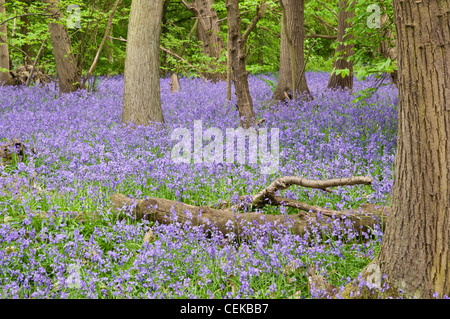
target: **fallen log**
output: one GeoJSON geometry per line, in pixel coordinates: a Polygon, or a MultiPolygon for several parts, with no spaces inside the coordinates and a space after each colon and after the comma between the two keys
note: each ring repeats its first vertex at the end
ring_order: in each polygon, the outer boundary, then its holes
{"type": "Polygon", "coordinates": [[[231,232],[237,236],[241,236],[245,228],[253,226],[267,226],[268,222],[273,227],[288,227],[291,233],[302,236],[312,230],[312,226],[320,225],[321,231],[326,232],[333,228],[333,224],[340,223],[351,223],[354,229],[367,233],[370,229],[374,229],[376,225],[381,223],[384,229],[389,207],[370,204],[363,204],[357,209],[338,211],[310,205],[302,202],[277,196],[276,193],[293,185],[315,188],[331,193],[330,187],[361,184],[370,185],[373,180],[369,177],[358,176],[347,178],[324,180],[310,180],[297,176],[285,176],[275,180],[268,187],[249,198],[241,195],[237,204],[233,205],[226,201],[214,206],[195,206],[161,198],[139,199],[132,199],[122,194],[112,195],[110,199],[113,206],[113,213],[120,214],[128,208],[132,216],[137,219],[144,218],[164,224],[176,222],[184,223],[189,222],[195,226],[201,226],[205,231],[210,231],[214,228],[225,235],[231,232]],[[289,215],[279,215],[263,214],[259,212],[251,212],[256,208],[261,208],[267,205],[284,205],[298,209],[300,213],[289,215]]]}
{"type": "Polygon", "coordinates": [[[332,230],[333,223],[340,223],[349,222],[353,225],[354,229],[366,232],[370,229],[374,229],[375,225],[382,223],[384,228],[389,207],[384,206],[378,207],[373,204],[363,204],[359,209],[342,211],[330,216],[326,216],[320,212],[316,213],[307,213],[301,212],[291,215],[275,215],[252,212],[242,213],[227,209],[217,209],[207,206],[195,206],[160,198],[141,199],[135,200],[121,194],[115,194],[110,197],[113,207],[112,212],[124,217],[128,208],[132,216],[137,219],[145,218],[152,221],[156,221],[161,224],[168,224],[176,222],[183,223],[189,222],[194,226],[201,226],[206,231],[218,230],[223,234],[233,233],[239,238],[247,227],[257,226],[267,226],[269,222],[273,228],[288,227],[293,234],[302,236],[311,231],[312,226],[320,225],[323,231],[332,230]]]}

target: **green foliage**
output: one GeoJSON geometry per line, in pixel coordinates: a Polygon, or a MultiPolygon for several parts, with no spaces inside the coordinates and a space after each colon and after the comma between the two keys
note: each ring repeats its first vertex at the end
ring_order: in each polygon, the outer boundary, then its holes
{"type": "Polygon", "coordinates": [[[390,39],[386,37],[386,33],[389,31],[395,35],[395,30],[393,20],[392,1],[382,0],[373,1],[371,0],[361,0],[359,1],[351,0],[350,3],[354,8],[355,12],[355,16],[352,20],[352,27],[346,30],[353,35],[353,39],[347,41],[354,44],[354,55],[350,58],[353,60],[357,70],[354,75],[360,80],[364,79],[368,76],[374,74],[380,75],[383,73],[390,73],[396,69],[395,61],[386,58],[380,53],[379,48],[383,41],[389,41],[390,39]],[[387,22],[383,24],[381,19],[384,14],[387,18],[387,22]]]}
{"type": "MultiPolygon", "coordinates": [[[[361,80],[371,74],[381,74],[396,69],[395,61],[388,60],[377,53],[384,30],[389,29],[393,30],[392,17],[392,4],[386,0],[364,0],[350,1],[355,9],[355,17],[352,21],[353,25],[348,31],[354,35],[355,54],[352,58],[355,65],[355,75],[361,80]],[[378,28],[368,28],[367,23],[373,12],[367,11],[368,5],[379,4],[382,14],[387,13],[389,23],[378,28]]],[[[164,52],[160,56],[161,76],[174,72],[190,76],[196,73],[195,68],[207,73],[208,66],[215,62],[203,54],[194,26],[195,20],[194,13],[188,10],[179,2],[167,1],[165,4],[162,28],[161,45],[176,54],[180,55],[196,68],[189,67],[188,64],[164,52]]],[[[71,39],[73,52],[77,58],[81,70],[85,74],[91,65],[104,34],[109,16],[115,1],[110,0],[99,3],[93,0],[60,0],[60,11],[63,16],[60,23],[67,25],[72,20],[76,11],[68,10],[70,5],[79,5],[80,19],[80,27],[68,28],[71,39]]],[[[32,47],[33,59],[44,39],[48,37],[48,23],[55,20],[42,15],[46,5],[40,1],[10,1],[5,4],[6,14],[0,21],[26,13],[37,14],[22,18],[11,19],[7,22],[10,57],[15,68],[24,63],[24,55],[20,50],[26,43],[32,47]]],[[[269,1],[266,13],[249,36],[247,44],[247,70],[253,74],[277,73],[279,67],[281,22],[282,14],[278,1],[269,1]]],[[[337,33],[331,26],[337,27],[338,0],[310,0],[305,3],[305,35],[316,34],[332,35],[337,33]]],[[[305,71],[320,71],[333,72],[332,59],[337,43],[334,39],[315,38],[305,38],[305,52],[315,40],[305,71]]],[[[108,39],[105,44],[93,74],[119,74],[124,72],[126,48],[126,42],[108,39]]],[[[111,36],[115,38],[127,38],[128,23],[131,0],[123,0],[119,5],[113,20],[111,36]]],[[[246,29],[255,15],[260,0],[247,0],[239,3],[242,14],[242,31],[246,29]]],[[[226,45],[228,30],[226,20],[227,14],[224,0],[215,0],[213,6],[219,16],[220,36],[226,45]]],[[[50,74],[56,74],[51,41],[47,41],[38,65],[50,74]]],[[[224,51],[219,62],[227,60],[224,51]]],[[[338,74],[345,75],[349,72],[341,70],[338,74]]],[[[225,72],[223,63],[217,66],[225,72]]]]}

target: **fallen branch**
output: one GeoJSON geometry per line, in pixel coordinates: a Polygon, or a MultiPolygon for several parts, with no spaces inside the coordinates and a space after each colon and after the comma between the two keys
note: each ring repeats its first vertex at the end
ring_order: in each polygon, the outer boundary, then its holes
{"type": "Polygon", "coordinates": [[[293,185],[315,188],[330,192],[329,187],[360,184],[371,185],[372,179],[368,177],[356,177],[325,180],[321,181],[304,179],[298,176],[286,176],[277,179],[266,188],[254,195],[249,200],[244,196],[240,196],[238,204],[229,208],[230,204],[224,201],[219,205],[220,209],[209,206],[195,206],[160,198],[151,198],[147,200],[140,199],[136,200],[129,198],[122,194],[117,194],[110,196],[114,214],[123,214],[123,208],[131,208],[132,216],[137,219],[146,218],[164,224],[169,224],[175,221],[183,223],[189,221],[196,226],[201,226],[206,230],[211,230],[213,225],[224,234],[232,232],[239,236],[244,225],[262,226],[268,222],[281,227],[290,227],[292,234],[303,235],[310,229],[311,223],[320,223],[324,229],[331,229],[331,224],[325,220],[325,217],[343,221],[349,219],[357,230],[367,231],[381,221],[384,225],[389,207],[378,207],[373,204],[363,204],[359,209],[338,211],[310,205],[297,201],[280,197],[275,195],[277,191],[283,190],[293,185]],[[262,214],[258,212],[240,212],[251,207],[252,209],[264,207],[266,205],[283,205],[296,208],[304,212],[292,215],[278,215],[262,214]]]}
{"type": "MultiPolygon", "coordinates": [[[[303,236],[307,232],[311,232],[311,225],[318,223],[327,231],[332,229],[332,224],[323,217],[324,214],[302,213],[291,215],[281,215],[263,214],[258,212],[242,213],[235,212],[227,209],[217,209],[206,206],[195,206],[160,198],[152,198],[145,200],[140,199],[136,200],[130,198],[122,194],[115,194],[110,197],[113,206],[112,213],[122,217],[126,216],[126,209],[131,209],[132,216],[136,219],[146,219],[163,224],[170,224],[175,222],[184,223],[189,222],[194,226],[198,226],[202,227],[204,231],[212,231],[213,228],[224,234],[233,233],[237,236],[241,236],[244,227],[267,226],[266,223],[271,223],[273,227],[288,227],[292,234],[303,236]]],[[[380,221],[384,224],[387,216],[388,207],[377,207],[372,204],[365,204],[360,207],[359,212],[356,210],[340,211],[331,218],[343,223],[345,219],[351,221],[354,228],[360,231],[367,231],[374,228],[380,221]]],[[[86,215],[87,219],[93,216],[86,215]]]]}
{"type": "MultiPolygon", "coordinates": [[[[303,236],[312,230],[312,226],[320,225],[321,232],[332,230],[336,223],[346,224],[350,222],[356,230],[367,232],[381,222],[384,229],[390,207],[371,204],[363,204],[359,208],[340,211],[336,211],[277,196],[277,192],[284,190],[294,185],[319,189],[331,193],[330,187],[362,184],[370,185],[373,178],[361,176],[346,178],[323,180],[311,180],[296,176],[284,176],[275,180],[264,189],[250,197],[240,196],[237,205],[233,206],[224,201],[219,205],[220,209],[210,206],[195,206],[161,198],[139,199],[133,199],[121,194],[111,195],[110,200],[112,205],[111,213],[120,219],[130,215],[136,219],[147,219],[163,224],[170,224],[175,222],[184,223],[189,222],[194,226],[199,226],[209,233],[215,229],[225,234],[233,233],[239,237],[243,235],[244,227],[254,227],[267,226],[268,221],[273,228],[288,227],[292,234],[303,236]],[[299,209],[298,213],[289,215],[285,214],[278,215],[266,214],[251,211],[251,209],[261,208],[267,205],[283,205],[299,209]]],[[[9,143],[0,146],[0,157],[5,161],[12,160],[12,147],[19,157],[24,155],[25,146],[18,139],[14,139],[9,143]]],[[[97,212],[72,212],[73,219],[81,222],[101,218],[97,212]]],[[[45,212],[39,212],[40,218],[46,218],[50,215],[45,212]]]]}

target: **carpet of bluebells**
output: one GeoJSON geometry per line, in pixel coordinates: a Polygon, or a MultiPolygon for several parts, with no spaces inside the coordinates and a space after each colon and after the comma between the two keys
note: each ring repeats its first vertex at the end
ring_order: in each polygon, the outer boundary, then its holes
{"type": "MultiPolygon", "coordinates": [[[[245,241],[236,241],[217,232],[207,235],[190,223],[154,224],[146,220],[119,219],[111,213],[109,197],[118,192],[134,198],[159,197],[197,205],[207,205],[241,195],[253,194],[268,186],[277,176],[296,175],[316,180],[356,176],[373,176],[373,184],[333,188],[333,195],[320,190],[292,187],[282,192],[282,196],[337,210],[355,208],[364,203],[389,204],[397,133],[397,92],[391,85],[383,86],[371,97],[362,102],[351,102],[355,97],[347,92],[325,91],[329,74],[307,72],[307,80],[314,99],[276,104],[271,103],[271,82],[276,80],[270,75],[250,76],[249,81],[257,119],[265,118],[263,127],[280,129],[280,168],[275,174],[263,175],[257,163],[204,163],[176,164],[171,158],[171,150],[176,142],[169,133],[180,126],[193,130],[194,120],[202,120],[203,128],[216,127],[223,131],[240,126],[234,100],[226,102],[226,83],[207,83],[195,78],[181,78],[182,92],[170,93],[170,79],[161,79],[161,95],[165,127],[132,127],[121,124],[123,85],[123,77],[102,78],[95,88],[60,96],[53,85],[30,87],[0,87],[0,145],[16,137],[37,152],[27,154],[24,160],[0,166],[0,297],[5,298],[318,298],[322,292],[308,288],[308,272],[311,267],[341,291],[378,252],[383,232],[379,227],[362,234],[348,225],[336,225],[328,237],[320,233],[319,225],[303,237],[291,235],[288,229],[274,228],[270,226],[247,230],[245,241]],[[100,221],[75,222],[72,212],[97,211],[102,217],[100,221]],[[151,227],[154,236],[144,243],[144,236],[151,227]],[[49,218],[41,218],[41,212],[48,212],[49,218]]],[[[290,207],[266,207],[263,212],[273,214],[296,213],[290,207]]],[[[354,92],[373,86],[374,79],[354,83],[354,92]]]]}

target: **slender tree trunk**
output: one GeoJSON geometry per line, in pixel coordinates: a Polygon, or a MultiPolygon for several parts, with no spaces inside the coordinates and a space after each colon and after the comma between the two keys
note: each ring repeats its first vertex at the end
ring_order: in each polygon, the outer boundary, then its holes
{"type": "Polygon", "coordinates": [[[230,53],[230,42],[228,38],[227,43],[227,63],[226,76],[227,74],[226,83],[226,98],[229,102],[231,99],[231,91],[232,75],[232,71],[230,53]]]}
{"type": "Polygon", "coordinates": [[[238,109],[242,127],[246,128],[250,127],[254,123],[255,117],[252,100],[249,89],[248,80],[248,73],[246,69],[246,58],[245,43],[241,31],[241,21],[239,9],[239,4],[238,0],[227,0],[226,3],[228,22],[228,33],[229,49],[228,56],[230,60],[232,69],[232,77],[234,82],[237,99],[237,107],[238,109]]]}
{"type": "MultiPolygon", "coordinates": [[[[10,64],[9,51],[8,44],[4,43],[7,41],[7,27],[6,23],[0,26],[0,68],[3,68],[9,71],[0,71],[0,85],[11,85],[13,81],[9,72],[10,68],[10,64]]],[[[4,4],[5,4],[5,0],[0,0],[0,14],[1,20],[6,20],[2,17],[6,12],[4,4]]]]}
{"type": "Polygon", "coordinates": [[[216,71],[219,67],[215,65],[220,58],[225,46],[222,39],[220,37],[220,26],[218,20],[217,12],[212,8],[213,0],[195,0],[190,4],[184,1],[182,1],[186,8],[193,12],[198,20],[197,31],[197,39],[202,42],[202,50],[205,55],[214,59],[215,63],[209,66],[212,71],[204,73],[206,77],[214,81],[226,79],[226,74],[216,71]]]}
{"type": "MultiPolygon", "coordinates": [[[[75,91],[79,89],[81,85],[80,78],[80,74],[78,69],[77,62],[73,54],[71,46],[71,41],[66,26],[63,24],[55,22],[50,22],[49,27],[50,37],[53,49],[53,53],[55,58],[56,69],[59,82],[59,89],[60,93],[66,93],[75,91]]],[[[46,10],[49,13],[53,13],[59,10],[59,0],[44,0],[45,3],[49,4],[46,10]]],[[[58,19],[62,19],[62,14],[58,13],[58,19]]]]}
{"type": "Polygon", "coordinates": [[[374,271],[380,268],[380,273],[386,275],[389,286],[403,290],[408,297],[431,298],[434,293],[439,293],[440,299],[445,294],[450,297],[450,142],[449,138],[450,126],[450,69],[447,64],[450,59],[450,1],[406,1],[394,0],[393,5],[396,28],[399,81],[399,102],[398,143],[395,164],[391,206],[380,252],[373,262],[363,270],[362,276],[374,279],[374,271]]]}
{"type": "MultiPolygon", "coordinates": [[[[346,45],[342,44],[338,44],[335,55],[339,58],[333,62],[333,69],[349,69],[349,75],[344,77],[340,74],[333,73],[330,77],[327,88],[353,89],[353,61],[347,61],[348,58],[353,55],[353,44],[346,45]]],[[[354,10],[346,11],[348,4],[348,0],[340,0],[339,3],[338,28],[338,33],[337,42],[345,42],[353,37],[350,35],[345,35],[346,29],[350,27],[350,24],[346,21],[354,16],[354,10]]]]}
{"type": "MultiPolygon", "coordinates": [[[[387,14],[383,13],[381,16],[381,24],[383,27],[380,36],[385,39],[380,43],[380,49],[381,53],[386,59],[389,58],[393,61],[397,61],[397,54],[395,44],[395,37],[391,29],[388,25],[389,23],[389,19],[387,14]]],[[[398,87],[398,72],[399,71],[395,70],[389,74],[392,82],[398,87]]]]}
{"type": "Polygon", "coordinates": [[[161,105],[160,90],[159,61],[161,26],[163,1],[157,0],[133,0],[130,13],[127,41],[125,68],[125,75],[123,109],[122,119],[123,123],[131,122],[137,125],[149,125],[149,122],[164,122],[161,105]]]}
{"type": "Polygon", "coordinates": [[[288,41],[286,37],[285,25],[284,20],[286,19],[283,13],[282,21],[280,45],[280,59],[279,76],[277,86],[272,99],[281,101],[286,99],[286,95],[292,95],[292,83],[291,60],[291,56],[290,49],[288,41]]]}
{"type": "MultiPolygon", "coordinates": [[[[114,50],[113,39],[109,37],[108,36],[107,42],[105,48],[105,55],[109,62],[108,73],[111,74],[113,70],[112,69],[114,62],[114,50]]],[[[109,36],[113,37],[113,25],[111,25],[111,27],[109,31],[109,36]]]]}
{"type": "MultiPolygon", "coordinates": [[[[31,65],[33,64],[34,50],[33,45],[32,45],[27,42],[23,43],[21,48],[24,53],[25,51],[23,63],[25,65],[31,65]]],[[[30,31],[31,26],[30,21],[28,16],[25,16],[20,18],[23,24],[22,25],[20,29],[21,34],[24,35],[28,34],[30,31]]],[[[24,2],[28,5],[30,5],[32,1],[28,0],[24,2]]],[[[25,13],[29,12],[27,11],[29,10],[25,9],[25,13]]]]}
{"type": "Polygon", "coordinates": [[[309,95],[310,93],[304,72],[302,73],[305,65],[304,52],[304,0],[284,0],[280,1],[283,11],[283,16],[286,17],[283,21],[290,49],[291,57],[292,87],[294,99],[299,94],[304,94],[309,95]]]}
{"type": "MultiPolygon", "coordinates": [[[[218,20],[217,12],[212,8],[213,2],[212,0],[195,0],[194,2],[199,14],[198,15],[197,37],[202,43],[202,49],[204,54],[214,59],[216,64],[218,60],[219,60],[224,49],[224,45],[223,41],[220,37],[220,27],[218,20]]],[[[221,80],[225,80],[226,75],[217,71],[216,72],[217,66],[211,64],[210,68],[214,71],[205,73],[206,77],[214,81],[221,80]]]]}

